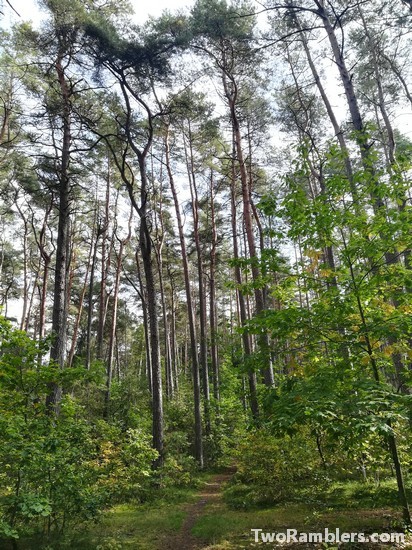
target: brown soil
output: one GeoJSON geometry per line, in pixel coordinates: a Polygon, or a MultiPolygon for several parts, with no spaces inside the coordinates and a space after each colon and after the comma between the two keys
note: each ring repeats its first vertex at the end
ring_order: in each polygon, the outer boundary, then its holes
{"type": "Polygon", "coordinates": [[[203,513],[205,507],[221,498],[221,486],[231,478],[235,470],[234,469],[228,470],[224,473],[215,475],[205,486],[201,491],[196,502],[186,506],[185,510],[187,515],[179,532],[160,543],[159,550],[195,550],[207,548],[209,546],[192,535],[191,531],[197,520],[203,513]]]}

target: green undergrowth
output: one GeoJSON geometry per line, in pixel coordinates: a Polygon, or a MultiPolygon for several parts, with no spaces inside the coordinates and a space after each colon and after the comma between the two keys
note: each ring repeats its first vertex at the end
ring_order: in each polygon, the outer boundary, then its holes
{"type": "MultiPolygon", "coordinates": [[[[224,491],[224,498],[229,508],[248,510],[262,508],[275,504],[280,504],[285,502],[294,503],[303,503],[315,507],[344,510],[367,508],[371,509],[389,507],[396,509],[398,505],[398,491],[394,478],[377,483],[373,481],[331,481],[318,486],[311,484],[306,486],[305,484],[295,485],[294,489],[287,498],[270,502],[261,487],[234,482],[224,491]]],[[[412,502],[412,489],[409,483],[407,490],[408,500],[412,502]]]]}
{"type": "MultiPolygon", "coordinates": [[[[391,509],[369,509],[347,510],[317,509],[302,503],[288,503],[265,509],[244,511],[228,509],[224,504],[218,504],[208,508],[195,525],[191,532],[215,550],[226,548],[231,550],[257,547],[251,529],[261,529],[265,532],[284,532],[288,529],[296,529],[300,532],[316,532],[328,528],[333,531],[339,526],[340,532],[362,532],[366,533],[396,531],[400,521],[401,515],[391,509]]],[[[268,543],[261,546],[269,547],[268,543]]]]}
{"type": "MultiPolygon", "coordinates": [[[[326,528],[333,532],[338,526],[341,532],[362,532],[366,533],[381,532],[392,532],[401,530],[401,514],[391,509],[368,509],[348,510],[316,509],[309,505],[288,503],[265,509],[244,511],[232,510],[221,504],[208,508],[195,524],[192,533],[204,542],[205,547],[217,550],[221,548],[237,550],[259,546],[255,541],[251,529],[261,529],[265,532],[281,532],[285,533],[287,529],[295,529],[299,532],[305,533],[322,531],[326,528]]],[[[412,548],[412,543],[406,548],[412,548]]],[[[262,546],[269,546],[262,543],[262,546]]]]}
{"type": "Polygon", "coordinates": [[[161,541],[179,530],[186,516],[185,505],[195,501],[200,488],[213,475],[209,473],[201,473],[191,487],[168,487],[160,489],[153,489],[152,498],[143,504],[123,504],[117,505],[103,513],[100,521],[83,525],[76,530],[70,530],[62,537],[53,537],[48,539],[41,535],[18,539],[14,548],[11,542],[0,541],[0,550],[66,550],[121,550],[125,549],[142,550],[157,550],[161,545],[161,541]]]}
{"type": "MultiPolygon", "coordinates": [[[[303,533],[328,528],[333,531],[338,526],[342,532],[388,532],[402,530],[401,514],[397,506],[396,484],[392,479],[379,483],[352,481],[331,483],[327,490],[305,501],[307,494],[302,484],[302,498],[299,502],[288,501],[265,507],[254,507],[245,510],[233,509],[223,499],[206,506],[201,516],[197,519],[191,533],[205,544],[205,548],[216,550],[237,550],[256,547],[251,531],[252,528],[261,528],[266,531],[284,532],[290,527],[303,533]]],[[[78,538],[75,547],[81,550],[116,550],[132,548],[138,550],[159,550],[162,546],[162,542],[175,532],[179,531],[186,515],[186,504],[196,500],[198,492],[185,490],[165,494],[157,502],[137,507],[118,506],[105,516],[103,523],[88,533],[86,537],[78,538]]],[[[206,481],[211,476],[203,475],[201,480],[206,481]]],[[[230,485],[224,489],[225,493],[230,490],[230,485]]]]}
{"type": "MultiPolygon", "coordinates": [[[[330,485],[324,499],[326,504],[335,508],[342,509],[355,508],[373,508],[390,507],[397,508],[399,500],[398,491],[395,480],[391,479],[377,483],[372,481],[366,482],[357,481],[341,482],[335,482],[330,485]]],[[[412,488],[409,483],[407,490],[408,501],[412,502],[412,488]]]]}
{"type": "MultiPolygon", "coordinates": [[[[258,546],[254,541],[251,530],[255,528],[270,532],[284,532],[288,529],[296,529],[300,532],[309,532],[322,530],[326,528],[333,530],[339,528],[341,532],[388,532],[403,531],[402,516],[398,505],[396,484],[394,480],[386,480],[380,483],[355,481],[333,482],[326,488],[314,492],[313,487],[309,491],[302,483],[300,495],[296,493],[290,500],[270,505],[258,505],[255,500],[246,505],[247,493],[253,492],[253,487],[241,486],[233,483],[226,488],[223,501],[208,507],[196,523],[192,531],[194,535],[200,538],[214,550],[252,548],[258,546]],[[238,487],[238,494],[233,491],[234,487],[238,487]]],[[[405,547],[412,548],[412,540],[410,545],[405,547]]],[[[411,498],[412,492],[409,488],[411,498]]]]}
{"type": "MultiPolygon", "coordinates": [[[[261,529],[271,532],[286,532],[287,528],[305,532],[319,531],[328,528],[332,531],[338,527],[343,532],[387,532],[402,530],[401,514],[397,506],[396,484],[392,479],[380,483],[349,481],[332,482],[326,490],[320,491],[309,498],[305,486],[301,486],[301,498],[277,503],[270,506],[233,507],[230,502],[234,482],[224,487],[224,498],[207,505],[193,527],[192,534],[210,550],[238,550],[260,546],[254,540],[251,529],[261,529]]],[[[159,550],[166,540],[181,529],[187,513],[187,505],[197,500],[203,484],[215,474],[207,473],[200,475],[197,485],[189,488],[168,488],[158,491],[152,501],[139,505],[125,504],[116,506],[104,513],[101,522],[84,526],[81,532],[70,532],[63,538],[46,541],[34,538],[18,540],[18,550],[121,550],[125,549],[142,550],[159,550]]],[[[2,550],[14,550],[11,546],[1,546],[2,550]]],[[[263,548],[269,546],[262,543],[263,548]]]]}
{"type": "Polygon", "coordinates": [[[46,541],[42,538],[33,538],[19,541],[19,550],[31,550],[35,548],[40,550],[118,550],[122,549],[149,550],[154,550],[158,547],[157,543],[164,534],[170,534],[179,530],[185,517],[184,512],[174,504],[162,504],[157,507],[122,505],[116,506],[105,514],[103,520],[94,526],[90,526],[82,533],[68,532],[64,537],[52,539],[46,541]]]}

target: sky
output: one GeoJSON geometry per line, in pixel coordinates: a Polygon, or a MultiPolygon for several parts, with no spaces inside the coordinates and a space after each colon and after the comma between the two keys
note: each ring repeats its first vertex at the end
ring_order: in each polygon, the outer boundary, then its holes
{"type": "MultiPolygon", "coordinates": [[[[130,0],[135,12],[134,22],[138,24],[142,24],[147,20],[149,16],[160,16],[162,12],[166,9],[173,11],[178,9],[189,8],[193,5],[195,0],[130,0]]],[[[11,27],[14,23],[24,21],[32,21],[35,26],[42,20],[42,13],[39,9],[36,0],[8,0],[19,15],[19,16],[14,13],[4,0],[0,4],[3,4],[3,15],[1,18],[1,27],[11,27]]],[[[20,319],[21,315],[21,303],[11,301],[9,305],[8,315],[20,319]]]]}
{"type": "MultiPolygon", "coordinates": [[[[129,0],[135,12],[134,21],[138,24],[142,24],[151,16],[158,17],[166,8],[170,11],[181,9],[189,8],[194,4],[195,0],[129,0]]],[[[1,19],[2,26],[9,26],[18,21],[27,20],[31,20],[35,26],[41,19],[41,12],[38,7],[37,0],[9,0],[15,9],[20,14],[20,18],[15,14],[7,4],[5,0],[0,0],[3,5],[3,11],[4,15],[1,19]]],[[[410,108],[405,108],[397,113],[394,123],[401,131],[412,139],[412,112],[410,108]]],[[[342,103],[342,90],[337,84],[337,74],[334,79],[329,79],[328,88],[331,97],[335,99],[334,106],[339,117],[339,110],[342,103]]],[[[342,111],[342,117],[346,118],[346,107],[342,111]]]]}
{"type": "MultiPolygon", "coordinates": [[[[194,4],[195,0],[130,0],[135,12],[134,22],[138,24],[142,24],[151,16],[157,17],[166,9],[172,12],[179,9],[190,8],[194,4]]],[[[35,26],[39,23],[42,18],[42,13],[39,9],[36,0],[9,0],[12,5],[20,16],[15,15],[5,0],[0,0],[0,6],[3,5],[3,15],[0,19],[2,26],[7,27],[11,26],[13,23],[31,20],[35,26]]],[[[343,103],[342,96],[342,89],[336,85],[337,78],[330,77],[328,80],[328,91],[333,101],[335,109],[339,117],[346,118],[346,109],[340,109],[343,103]]],[[[395,124],[401,131],[412,139],[412,112],[410,108],[405,108],[396,114],[395,124]]],[[[281,143],[285,136],[279,135],[279,140],[281,143]]],[[[15,314],[14,309],[10,314],[15,314]]],[[[69,3],[72,0],[64,0],[69,3]]]]}
{"type": "MultiPolygon", "coordinates": [[[[136,23],[144,23],[150,15],[154,16],[158,16],[166,9],[172,11],[183,8],[189,7],[194,4],[194,0],[130,0],[136,15],[134,19],[136,23]]],[[[22,18],[18,18],[12,11],[4,0],[3,0],[4,8],[4,18],[9,25],[18,20],[31,20],[36,24],[41,18],[41,13],[37,6],[36,0],[9,0],[12,5],[22,18]]],[[[69,2],[70,0],[65,0],[69,2]]]]}

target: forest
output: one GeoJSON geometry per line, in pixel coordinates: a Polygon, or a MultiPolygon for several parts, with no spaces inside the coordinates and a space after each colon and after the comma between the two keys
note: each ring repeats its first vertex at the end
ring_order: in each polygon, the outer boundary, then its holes
{"type": "MultiPolygon", "coordinates": [[[[38,0],[43,19],[37,26],[20,13],[14,25],[3,25],[0,33],[0,548],[6,550],[162,550],[274,548],[412,548],[410,502],[412,498],[412,66],[412,0],[196,0],[184,10],[171,9],[138,25],[128,0],[38,0]],[[353,533],[384,533],[379,539],[294,541],[283,544],[287,528],[310,534],[326,528],[353,533]],[[402,534],[402,544],[389,537],[402,534]]],[[[14,10],[13,0],[2,2],[0,21],[14,10]]]]}

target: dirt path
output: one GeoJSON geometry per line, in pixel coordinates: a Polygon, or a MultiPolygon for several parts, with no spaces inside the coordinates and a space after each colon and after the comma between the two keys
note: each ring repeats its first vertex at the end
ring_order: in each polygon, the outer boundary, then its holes
{"type": "Polygon", "coordinates": [[[195,503],[188,505],[185,509],[187,515],[179,532],[162,542],[158,550],[194,550],[206,548],[205,544],[191,534],[192,529],[198,519],[203,513],[205,507],[210,504],[221,498],[221,486],[231,478],[235,471],[234,469],[229,469],[224,473],[215,475],[211,479],[200,492],[198,499],[195,503]]]}

